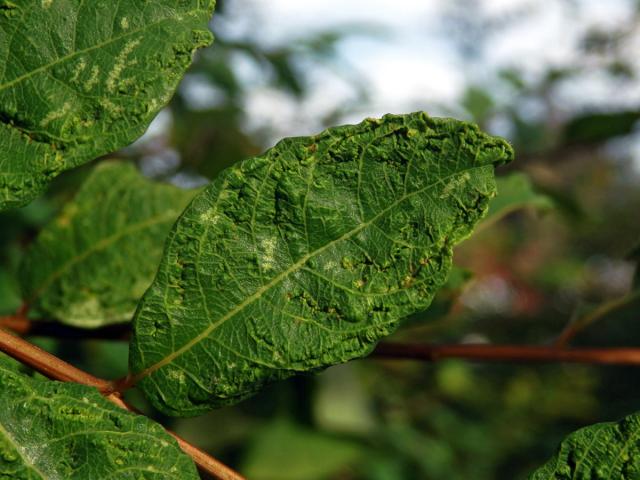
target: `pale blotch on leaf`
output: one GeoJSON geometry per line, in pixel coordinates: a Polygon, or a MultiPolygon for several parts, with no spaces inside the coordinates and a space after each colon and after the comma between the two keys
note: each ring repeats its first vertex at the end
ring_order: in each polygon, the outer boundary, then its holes
{"type": "Polygon", "coordinates": [[[219,217],[215,208],[211,208],[205,212],[200,215],[200,220],[204,223],[208,223],[214,226],[216,225],[219,219],[219,217]]]}
{"type": "Polygon", "coordinates": [[[263,270],[267,271],[273,269],[275,264],[275,256],[276,244],[277,240],[274,238],[266,238],[261,241],[261,249],[260,253],[261,263],[263,270]]]}
{"type": "Polygon", "coordinates": [[[0,80],[0,92],[4,100],[0,104],[0,210],[24,206],[45,190],[50,181],[62,172],[124,147],[141,136],[160,109],[172,96],[178,83],[190,64],[195,50],[211,43],[212,37],[208,26],[215,0],[150,0],[113,4],[106,2],[36,0],[32,2],[1,2],[7,5],[0,15],[0,43],[14,39],[13,45],[3,45],[13,51],[0,80]]]}
{"type": "Polygon", "coordinates": [[[137,64],[137,60],[133,59],[127,63],[127,58],[135,48],[137,46],[141,43],[141,39],[135,39],[127,42],[122,50],[116,58],[113,68],[108,74],[106,82],[107,91],[114,94],[116,87],[116,83],[125,68],[133,66],[137,64]]]}
{"type": "Polygon", "coordinates": [[[90,91],[98,84],[100,71],[100,67],[96,65],[94,65],[91,69],[91,71],[89,79],[85,82],[84,87],[85,92],[89,92],[90,91]]]}
{"type": "Polygon", "coordinates": [[[455,177],[447,184],[442,193],[440,197],[441,199],[445,199],[453,194],[457,191],[463,189],[466,184],[471,178],[470,174],[467,170],[455,177]]]}
{"type": "Polygon", "coordinates": [[[132,377],[155,406],[170,415],[197,415],[211,408],[240,401],[269,382],[303,372],[310,372],[368,354],[378,340],[392,333],[404,317],[427,308],[436,291],[445,283],[451,265],[453,246],[468,236],[485,213],[496,188],[493,168],[512,160],[513,150],[504,140],[484,134],[474,125],[449,119],[431,118],[421,112],[331,128],[315,136],[285,139],[262,155],[241,162],[222,172],[186,209],[172,229],[157,276],[136,309],[130,359],[132,377]],[[186,373],[185,384],[175,385],[175,368],[186,373]],[[221,220],[211,223],[212,209],[221,220]]]}

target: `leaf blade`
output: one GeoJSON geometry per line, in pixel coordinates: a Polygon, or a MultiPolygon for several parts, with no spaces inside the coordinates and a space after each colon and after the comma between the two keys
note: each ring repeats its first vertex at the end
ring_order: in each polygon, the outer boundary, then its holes
{"type": "Polygon", "coordinates": [[[0,475],[15,479],[44,480],[54,478],[80,480],[123,476],[132,471],[138,471],[143,478],[177,479],[194,480],[199,478],[193,461],[181,451],[175,440],[159,425],[145,417],[124,411],[102,397],[95,389],[77,384],[56,382],[28,377],[20,372],[16,362],[2,354],[0,358],[0,447],[0,475]]]}
{"type": "Polygon", "coordinates": [[[44,228],[25,254],[20,272],[20,280],[25,301],[32,310],[42,315],[49,315],[66,324],[86,328],[94,328],[114,323],[129,321],[139,299],[151,282],[161,256],[164,239],[178,216],[196,192],[154,182],[143,177],[131,164],[108,162],[95,168],[71,202],[67,203],[60,214],[44,228]]]}
{"type": "Polygon", "coordinates": [[[475,126],[447,119],[433,119],[422,113],[365,120],[361,125],[336,127],[313,137],[286,139],[263,155],[242,162],[222,173],[185,211],[170,234],[158,275],[137,309],[130,353],[130,370],[154,405],[169,414],[192,415],[222,404],[233,403],[255,392],[263,383],[366,355],[378,339],[393,331],[401,317],[427,307],[436,289],[445,281],[451,261],[451,246],[467,236],[485,211],[489,198],[495,194],[493,167],[510,160],[513,152],[506,142],[481,133],[475,126]]]}
{"type": "Polygon", "coordinates": [[[602,423],[583,428],[569,435],[561,444],[556,455],[530,476],[530,480],[556,480],[574,478],[637,478],[640,473],[640,446],[637,439],[640,435],[640,415],[636,413],[626,417],[618,422],[602,423]]]}
{"type": "Polygon", "coordinates": [[[40,193],[52,179],[61,172],[127,145],[141,135],[162,106],[167,103],[196,49],[208,45],[212,38],[207,26],[215,2],[155,0],[141,6],[127,2],[86,3],[79,0],[60,0],[45,2],[30,0],[9,7],[0,18],[0,58],[7,59],[0,72],[0,210],[24,205],[40,193]]]}

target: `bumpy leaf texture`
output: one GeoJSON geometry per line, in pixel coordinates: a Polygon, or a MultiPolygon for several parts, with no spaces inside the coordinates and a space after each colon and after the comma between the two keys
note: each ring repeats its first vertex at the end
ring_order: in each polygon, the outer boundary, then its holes
{"type": "Polygon", "coordinates": [[[590,426],[574,432],[561,443],[558,453],[546,464],[531,475],[530,480],[555,480],[590,479],[595,480],[604,479],[623,479],[634,480],[640,478],[640,415],[636,413],[627,417],[616,423],[603,423],[590,426]]]}
{"type": "Polygon", "coordinates": [[[197,480],[199,476],[191,459],[181,451],[175,440],[159,425],[145,417],[127,412],[103,398],[95,389],[81,385],[31,378],[21,373],[12,360],[0,353],[0,477],[15,480],[90,480],[114,478],[122,479],[177,480],[197,480]]]}
{"type": "Polygon", "coordinates": [[[15,0],[3,2],[0,7],[0,158],[0,210],[26,204],[41,192],[51,179],[63,171],[127,145],[141,135],[162,106],[166,104],[190,62],[194,51],[211,43],[212,36],[207,27],[215,4],[214,0],[83,1],[79,0],[15,0]]]}
{"type": "Polygon", "coordinates": [[[174,186],[158,183],[145,178],[130,164],[109,162],[96,167],[74,198],[51,223],[44,228],[26,253],[19,273],[25,301],[38,313],[78,327],[91,328],[130,320],[138,302],[152,281],[161,258],[165,239],[176,219],[195,194],[194,190],[183,190],[174,186]]]}
{"type": "Polygon", "coordinates": [[[242,162],[224,171],[205,191],[195,197],[170,233],[158,274],[136,312],[130,358],[133,377],[156,406],[171,415],[194,415],[220,405],[234,403],[255,392],[266,382],[322,368],[368,354],[378,340],[395,330],[401,318],[427,307],[437,289],[446,281],[454,245],[469,234],[495,192],[494,167],[513,158],[508,143],[480,132],[476,126],[454,120],[430,118],[424,112],[407,115],[391,115],[325,131],[315,136],[285,139],[264,154],[242,162]]]}

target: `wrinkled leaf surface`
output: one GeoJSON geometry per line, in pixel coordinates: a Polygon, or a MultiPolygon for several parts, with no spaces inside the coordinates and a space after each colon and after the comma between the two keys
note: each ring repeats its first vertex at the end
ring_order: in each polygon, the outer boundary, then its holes
{"type": "Polygon", "coordinates": [[[239,163],[223,172],[205,191],[197,195],[171,231],[158,274],[136,312],[130,358],[132,374],[154,405],[172,415],[194,415],[223,404],[234,403],[251,394],[267,382],[318,369],[368,354],[378,340],[394,331],[402,318],[427,307],[437,289],[445,282],[451,264],[452,246],[467,236],[485,212],[490,198],[495,194],[494,166],[510,161],[513,152],[505,141],[481,133],[476,126],[449,119],[436,119],[417,113],[366,120],[362,123],[329,129],[315,136],[286,139],[262,155],[239,163]]]}
{"type": "Polygon", "coordinates": [[[611,479],[635,479],[640,478],[640,443],[638,439],[640,435],[640,415],[633,414],[616,423],[600,423],[578,430],[567,437],[561,444],[557,453],[548,463],[532,474],[530,480],[611,479]]]}
{"type": "Polygon", "coordinates": [[[197,480],[199,476],[191,459],[179,447],[174,439],[166,433],[162,427],[143,416],[124,411],[101,396],[96,389],[77,384],[57,382],[26,376],[12,359],[0,353],[0,477],[16,480],[93,480],[100,479],[197,480]]]}
{"type": "Polygon", "coordinates": [[[0,210],[26,204],[41,192],[52,178],[61,172],[123,147],[141,135],[162,106],[167,103],[190,62],[194,51],[209,44],[212,38],[207,26],[215,3],[211,0],[188,0],[179,2],[166,0],[134,1],[23,0],[2,2],[0,9],[0,150],[0,210]]]}

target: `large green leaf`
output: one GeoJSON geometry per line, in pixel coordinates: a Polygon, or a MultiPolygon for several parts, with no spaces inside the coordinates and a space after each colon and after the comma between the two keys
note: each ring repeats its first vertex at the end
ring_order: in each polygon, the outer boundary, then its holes
{"type": "Polygon", "coordinates": [[[195,193],[146,179],[130,164],[110,162],[97,166],[72,201],[65,206],[60,215],[44,228],[25,255],[21,270],[21,282],[25,300],[37,313],[53,317],[64,323],[89,328],[130,320],[138,301],[152,281],[161,257],[165,239],[176,219],[195,193]]]}
{"type": "Polygon", "coordinates": [[[212,37],[207,27],[215,0],[148,0],[86,2],[81,0],[21,0],[3,2],[0,8],[0,103],[0,210],[25,204],[41,192],[50,180],[61,172],[126,145],[139,137],[162,106],[168,101],[189,64],[195,49],[210,44],[212,37]]]}
{"type": "Polygon", "coordinates": [[[445,282],[451,263],[453,245],[469,235],[495,193],[494,166],[510,161],[513,151],[505,141],[483,134],[476,126],[454,120],[429,118],[424,112],[366,120],[360,124],[333,128],[315,136],[286,139],[264,154],[227,169],[189,205],[170,234],[158,274],[136,311],[130,359],[131,373],[154,404],[169,415],[192,415],[219,405],[233,403],[255,392],[266,382],[317,369],[368,354],[378,340],[395,330],[400,319],[428,306],[436,290],[445,282]]]}
{"type": "Polygon", "coordinates": [[[15,362],[0,353],[0,478],[19,480],[45,480],[56,479],[73,480],[120,479],[187,480],[199,478],[193,461],[182,452],[176,442],[161,426],[142,416],[126,412],[105,399],[93,388],[71,383],[63,383],[29,377],[21,373],[15,362]]]}
{"type": "Polygon", "coordinates": [[[559,450],[554,458],[531,475],[530,480],[611,479],[623,479],[634,480],[640,478],[640,415],[636,413],[631,415],[616,423],[602,423],[593,425],[574,432],[561,443],[559,450]]]}

